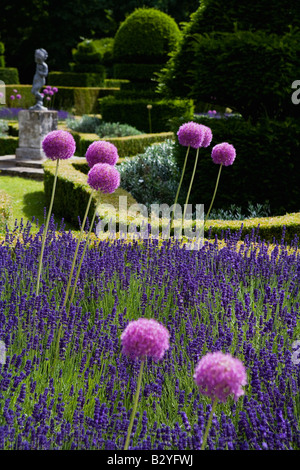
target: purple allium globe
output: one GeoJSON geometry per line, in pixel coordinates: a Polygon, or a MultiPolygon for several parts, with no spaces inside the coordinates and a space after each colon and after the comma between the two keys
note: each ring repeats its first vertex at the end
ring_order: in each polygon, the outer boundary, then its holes
{"type": "Polygon", "coordinates": [[[214,353],[209,353],[202,357],[195,368],[194,379],[201,393],[210,397],[213,399],[217,398],[222,402],[226,402],[228,396],[233,395],[235,400],[245,393],[241,386],[247,385],[247,377],[245,368],[242,362],[238,359],[233,357],[229,354],[225,354],[221,352],[212,352],[214,353]]]}
{"type": "Polygon", "coordinates": [[[179,143],[183,146],[190,146],[196,149],[201,147],[204,137],[204,131],[203,126],[192,121],[190,121],[180,126],[180,127],[177,133],[179,143]]]}
{"type": "Polygon", "coordinates": [[[226,166],[232,165],[235,159],[236,155],[236,151],[233,145],[226,142],[225,142],[218,144],[213,147],[211,155],[213,162],[217,164],[222,164],[226,166]]]}
{"type": "Polygon", "coordinates": [[[120,183],[120,174],[114,166],[107,163],[96,163],[89,171],[87,181],[90,186],[94,189],[98,191],[99,190],[104,193],[112,193],[119,187],[120,183]]]}
{"type": "Polygon", "coordinates": [[[62,159],[62,160],[71,158],[74,154],[76,149],[76,145],[75,141],[73,137],[69,132],[61,130],[55,130],[48,133],[42,142],[42,147],[44,151],[47,158],[54,160],[62,159]]]}
{"type": "Polygon", "coordinates": [[[118,152],[116,146],[109,142],[105,141],[94,141],[87,149],[85,157],[90,168],[92,168],[95,164],[100,163],[107,163],[111,165],[115,165],[119,157],[118,152]]]}
{"type": "Polygon", "coordinates": [[[202,142],[201,147],[208,147],[211,143],[213,136],[211,129],[207,126],[202,125],[203,127],[204,133],[204,137],[202,142]]]}
{"type": "Polygon", "coordinates": [[[140,359],[144,360],[146,357],[150,357],[156,361],[162,359],[165,352],[169,347],[169,339],[170,335],[167,329],[160,323],[153,319],[141,318],[135,321],[131,321],[127,326],[121,336],[121,341],[124,354],[134,359],[140,359]]]}

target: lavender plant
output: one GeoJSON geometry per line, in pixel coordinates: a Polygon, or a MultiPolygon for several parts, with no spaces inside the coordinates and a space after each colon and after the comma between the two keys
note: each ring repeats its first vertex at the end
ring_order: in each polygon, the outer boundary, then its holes
{"type": "MultiPolygon", "coordinates": [[[[198,362],[208,353],[222,352],[240,358],[247,372],[248,384],[237,402],[230,396],[215,409],[206,443],[208,450],[300,450],[299,355],[294,343],[299,339],[299,239],[287,246],[283,239],[272,246],[260,239],[259,230],[240,244],[239,234],[226,234],[225,239],[206,242],[200,251],[189,251],[177,240],[129,242],[118,240],[97,241],[90,244],[84,255],[74,299],[68,317],[61,307],[69,273],[70,260],[74,256],[77,240],[71,232],[57,231],[51,218],[45,246],[42,295],[36,296],[34,287],[41,244],[41,234],[32,234],[29,225],[9,231],[0,245],[0,340],[6,345],[6,362],[0,365],[0,448],[10,450],[124,449],[140,364],[122,353],[121,336],[131,321],[150,317],[165,325],[170,334],[169,348],[158,363],[149,358],[144,369],[138,409],[132,424],[129,450],[201,450],[212,409],[210,399],[201,393],[193,379],[198,362]],[[64,326],[55,368],[50,368],[55,354],[60,321],[64,326]]],[[[85,248],[80,245],[79,257],[85,248]]]]}

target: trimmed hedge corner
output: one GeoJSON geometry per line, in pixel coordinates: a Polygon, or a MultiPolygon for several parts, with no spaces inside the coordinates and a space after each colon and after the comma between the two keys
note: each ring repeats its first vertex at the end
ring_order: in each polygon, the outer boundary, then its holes
{"type": "Polygon", "coordinates": [[[9,226],[12,220],[13,213],[12,204],[12,199],[10,195],[3,190],[0,190],[0,234],[1,232],[5,232],[6,228],[6,226],[9,226]]]}
{"type": "MultiPolygon", "coordinates": [[[[75,169],[72,163],[77,159],[71,158],[71,159],[59,162],[59,167],[57,179],[55,196],[53,206],[53,211],[56,215],[64,217],[67,220],[79,226],[78,216],[82,222],[84,216],[88,201],[92,190],[87,183],[87,176],[83,173],[75,169]]],[[[94,196],[88,216],[91,221],[96,206],[100,219],[106,217],[105,204],[109,204],[115,208],[116,212],[116,217],[122,219],[122,214],[119,214],[119,197],[127,197],[127,208],[136,203],[135,199],[127,192],[120,187],[112,194],[101,194],[100,198],[94,196]]],[[[50,202],[55,172],[56,162],[47,160],[43,165],[44,171],[44,186],[46,199],[48,203],[50,202]]]]}

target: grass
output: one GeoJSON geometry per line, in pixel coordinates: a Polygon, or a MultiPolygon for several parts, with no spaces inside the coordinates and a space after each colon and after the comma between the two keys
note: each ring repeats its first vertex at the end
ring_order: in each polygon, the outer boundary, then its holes
{"type": "MultiPolygon", "coordinates": [[[[44,221],[44,209],[46,206],[46,200],[44,190],[44,182],[15,176],[0,175],[0,187],[10,195],[13,199],[13,220],[17,219],[19,222],[22,218],[25,225],[28,221],[32,222],[32,218],[41,225],[44,221]]],[[[66,230],[78,230],[78,228],[68,222],[64,222],[66,230]]],[[[57,218],[54,213],[55,222],[60,225],[61,221],[61,218],[57,218]]],[[[36,229],[33,225],[32,230],[36,229]]]]}

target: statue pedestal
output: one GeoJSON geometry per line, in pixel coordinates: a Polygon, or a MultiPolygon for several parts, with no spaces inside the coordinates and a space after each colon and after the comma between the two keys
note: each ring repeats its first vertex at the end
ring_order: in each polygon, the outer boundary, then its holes
{"type": "Polygon", "coordinates": [[[30,160],[41,164],[46,158],[42,148],[42,142],[45,136],[50,132],[57,129],[58,118],[57,115],[57,111],[21,110],[18,115],[19,125],[19,146],[16,150],[16,159],[19,164],[23,163],[23,162],[28,164],[30,160]]]}

